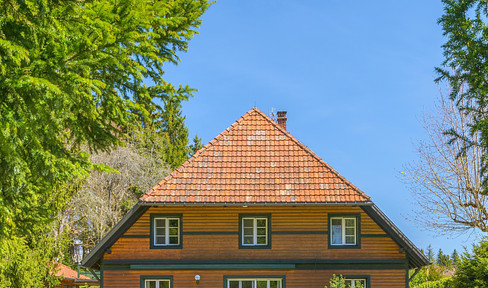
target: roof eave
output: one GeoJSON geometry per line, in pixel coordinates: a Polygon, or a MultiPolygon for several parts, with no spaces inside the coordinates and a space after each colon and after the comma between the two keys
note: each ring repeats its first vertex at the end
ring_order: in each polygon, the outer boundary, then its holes
{"type": "Polygon", "coordinates": [[[90,268],[100,261],[103,256],[103,254],[110,246],[114,244],[116,240],[126,232],[130,227],[148,208],[147,206],[143,206],[138,203],[112,228],[90,252],[89,254],[84,257],[81,264],[83,267],[90,268]]]}
{"type": "Polygon", "coordinates": [[[369,216],[386,232],[387,232],[398,245],[405,250],[407,257],[410,269],[414,268],[418,268],[429,265],[430,263],[428,260],[420,251],[400,230],[375,204],[371,205],[362,207],[363,211],[369,216]]]}
{"type": "Polygon", "coordinates": [[[138,203],[141,206],[200,206],[250,206],[248,205],[257,206],[371,206],[375,204],[370,201],[344,202],[144,202],[142,201],[138,203]]]}

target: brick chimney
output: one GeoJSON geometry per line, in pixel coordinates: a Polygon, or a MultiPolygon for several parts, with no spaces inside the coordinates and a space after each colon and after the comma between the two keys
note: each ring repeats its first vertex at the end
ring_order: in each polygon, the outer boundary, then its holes
{"type": "Polygon", "coordinates": [[[286,127],[287,117],[286,118],[287,111],[277,111],[277,124],[286,131],[286,127]]]}

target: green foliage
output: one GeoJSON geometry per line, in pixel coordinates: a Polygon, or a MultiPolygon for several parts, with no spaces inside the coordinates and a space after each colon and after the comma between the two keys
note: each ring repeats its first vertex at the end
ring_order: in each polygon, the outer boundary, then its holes
{"type": "MultiPolygon", "coordinates": [[[[488,2],[484,0],[443,0],[444,6],[444,15],[438,20],[448,41],[443,46],[445,60],[442,68],[436,68],[439,75],[437,81],[446,80],[452,88],[450,97],[457,100],[462,110],[474,120],[470,128],[471,137],[464,137],[453,130],[446,132],[456,139],[462,138],[463,146],[461,154],[475,145],[480,146],[482,153],[480,174],[485,193],[487,192],[488,184],[487,170],[488,166],[488,120],[486,113],[488,106],[488,84],[486,80],[488,76],[488,37],[487,30],[488,2]],[[475,134],[479,136],[479,142],[471,140],[475,134]],[[459,102],[464,99],[468,101],[459,102]]],[[[464,205],[472,205],[475,210],[477,203],[470,202],[464,205]]],[[[476,222],[475,227],[480,226],[476,222]]]]}
{"type": "MultiPolygon", "coordinates": [[[[442,279],[443,277],[441,269],[435,265],[431,265],[426,267],[422,267],[418,273],[413,277],[410,283],[411,287],[416,287],[423,284],[423,283],[432,282],[436,282],[442,279]]],[[[414,271],[415,270],[410,270],[409,273],[409,278],[413,275],[414,271]]]]}
{"type": "Polygon", "coordinates": [[[416,288],[454,288],[453,284],[452,283],[452,278],[448,277],[434,281],[430,281],[422,283],[418,285],[412,285],[409,287],[416,288]]]}
{"type": "MultiPolygon", "coordinates": [[[[431,245],[429,245],[425,254],[428,259],[433,265],[422,267],[416,275],[411,279],[410,284],[411,287],[421,287],[425,288],[436,287],[453,287],[452,281],[450,277],[444,276],[454,271],[453,267],[456,260],[454,259],[459,259],[456,250],[453,251],[452,258],[450,256],[443,253],[442,249],[439,249],[436,259],[435,260],[433,250],[431,245]]],[[[409,279],[414,274],[414,270],[409,270],[409,279]]]]}
{"type": "Polygon", "coordinates": [[[331,286],[324,286],[324,288],[348,288],[352,287],[357,288],[363,288],[363,286],[359,283],[358,283],[353,286],[351,286],[346,283],[346,279],[341,275],[338,276],[334,274],[332,278],[330,279],[329,284],[331,286]]]}
{"type": "Polygon", "coordinates": [[[60,282],[53,274],[55,268],[52,261],[55,249],[53,241],[46,238],[40,240],[33,243],[28,243],[25,238],[15,237],[9,238],[5,237],[0,240],[0,287],[24,288],[25,287],[53,287],[60,282]],[[37,247],[32,250],[32,246],[37,247]]]}
{"type": "MultiPolygon", "coordinates": [[[[0,236],[29,234],[36,225],[47,221],[54,216],[68,197],[59,187],[75,178],[84,178],[93,167],[86,152],[80,148],[87,146],[89,151],[106,151],[120,144],[127,131],[145,121],[151,112],[160,109],[153,100],[160,99],[166,102],[191,96],[192,90],[187,86],[175,87],[162,78],[164,63],[179,63],[178,52],[187,50],[189,41],[195,34],[201,22],[200,18],[209,5],[208,0],[166,0],[162,1],[104,0],[85,1],[67,0],[0,0],[0,103],[0,236]]],[[[178,155],[173,163],[182,161],[178,155]]]]}
{"type": "Polygon", "coordinates": [[[475,288],[488,287],[488,240],[484,239],[478,244],[474,244],[472,253],[464,252],[461,258],[461,261],[458,265],[457,270],[455,276],[453,280],[454,287],[465,288],[475,288]]]}

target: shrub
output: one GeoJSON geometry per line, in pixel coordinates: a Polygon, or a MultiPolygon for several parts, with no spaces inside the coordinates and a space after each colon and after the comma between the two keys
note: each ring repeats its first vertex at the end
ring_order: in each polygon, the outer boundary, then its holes
{"type": "MultiPolygon", "coordinates": [[[[342,275],[337,276],[334,274],[329,283],[330,287],[331,288],[350,288],[351,286],[347,284],[346,285],[346,280],[344,279],[342,275]]],[[[357,284],[353,287],[356,288],[362,288],[364,287],[360,284],[357,284]]],[[[326,285],[324,288],[328,288],[326,285]]]]}
{"type": "Polygon", "coordinates": [[[451,277],[447,277],[442,279],[434,281],[429,281],[422,283],[418,285],[412,286],[412,288],[454,288],[451,277]]]}

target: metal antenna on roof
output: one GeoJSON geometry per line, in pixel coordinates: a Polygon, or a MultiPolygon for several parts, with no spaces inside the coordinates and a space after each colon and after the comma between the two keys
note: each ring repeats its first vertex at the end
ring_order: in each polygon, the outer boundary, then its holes
{"type": "Polygon", "coordinates": [[[274,108],[271,108],[271,111],[269,115],[271,119],[275,122],[277,121],[277,113],[276,113],[274,108]]]}

